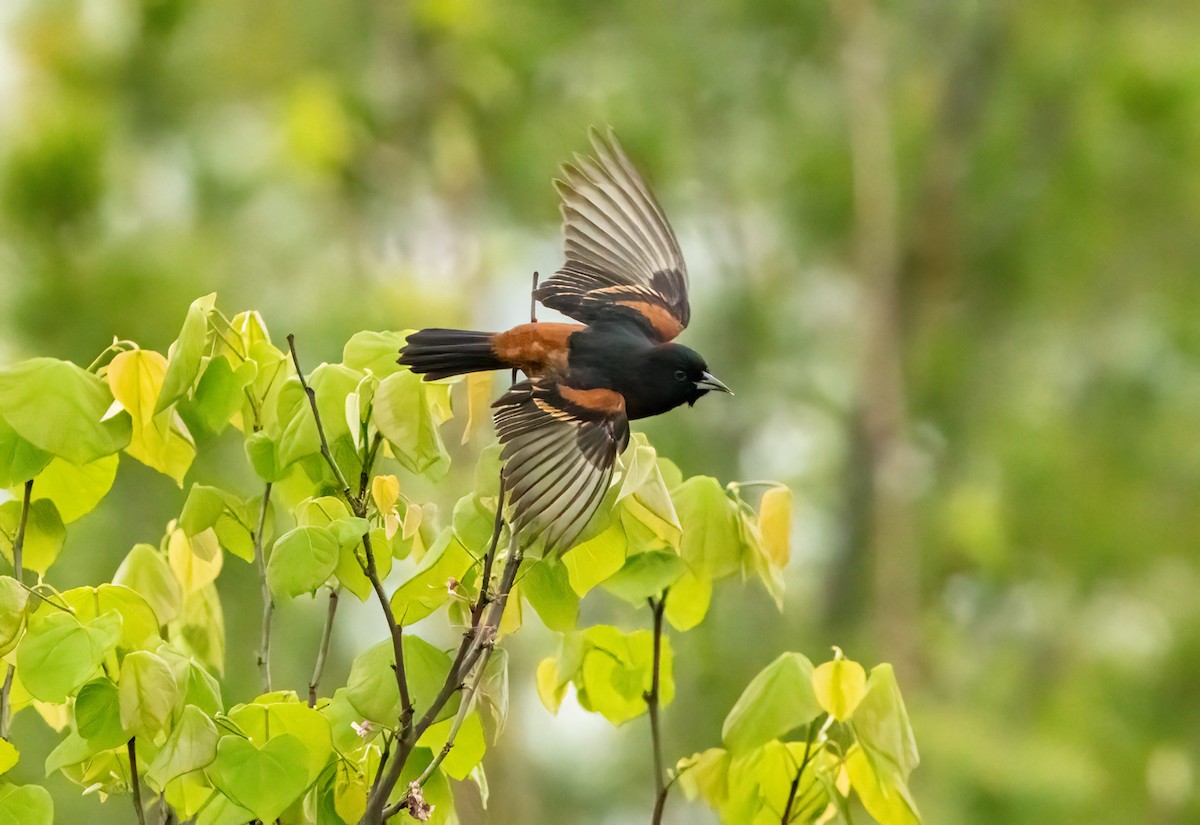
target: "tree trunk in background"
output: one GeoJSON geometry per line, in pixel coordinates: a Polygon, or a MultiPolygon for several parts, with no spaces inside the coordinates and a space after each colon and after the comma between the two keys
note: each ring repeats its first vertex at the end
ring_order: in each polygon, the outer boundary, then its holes
{"type": "Polygon", "coordinates": [[[914,677],[919,615],[920,558],[914,532],[911,499],[912,474],[903,368],[903,339],[900,322],[899,285],[898,191],[886,92],[885,51],[876,11],[867,0],[834,0],[834,10],[843,31],[842,58],[854,188],[854,257],[863,285],[865,335],[859,385],[859,398],[854,435],[862,441],[851,446],[850,454],[866,464],[851,474],[862,472],[867,500],[851,503],[851,514],[861,517],[859,533],[866,542],[873,637],[879,641],[879,655],[894,663],[901,676],[910,680],[914,677]]]}

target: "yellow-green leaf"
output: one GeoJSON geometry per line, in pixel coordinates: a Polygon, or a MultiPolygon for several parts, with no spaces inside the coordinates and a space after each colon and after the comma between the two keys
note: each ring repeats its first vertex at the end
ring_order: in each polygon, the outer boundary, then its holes
{"type": "Polygon", "coordinates": [[[843,721],[851,716],[866,692],[866,672],[860,663],[838,656],[833,660],[822,664],[815,669],[813,675],[813,688],[818,701],[825,710],[838,721],[843,721]]]}

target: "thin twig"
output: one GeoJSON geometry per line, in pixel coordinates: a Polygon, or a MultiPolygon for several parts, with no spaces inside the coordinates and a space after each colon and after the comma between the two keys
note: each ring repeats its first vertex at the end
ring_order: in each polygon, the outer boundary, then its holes
{"type": "Polygon", "coordinates": [[[817,724],[818,720],[814,719],[808,726],[805,749],[802,760],[797,770],[796,776],[791,784],[786,804],[781,820],[781,825],[788,825],[791,817],[791,812],[803,773],[813,755],[812,746],[819,729],[817,724]]]}
{"type": "Polygon", "coordinates": [[[256,563],[258,568],[262,598],[262,610],[260,644],[258,655],[258,665],[261,672],[262,691],[269,694],[272,690],[270,659],[271,626],[274,609],[274,603],[267,579],[267,564],[264,545],[265,522],[270,505],[271,483],[267,481],[261,502],[257,528],[253,536],[256,563]]]}
{"type": "MultiPolygon", "coordinates": [[[[369,530],[362,536],[365,558],[364,573],[370,581],[384,615],[392,641],[395,660],[395,674],[401,705],[399,744],[397,748],[397,759],[402,754],[407,758],[406,748],[411,749],[410,736],[413,712],[403,657],[403,629],[397,622],[377,568],[369,530]]],[[[332,456],[321,420],[314,390],[308,385],[298,359],[293,334],[289,334],[287,338],[293,363],[302,386],[308,398],[321,444],[321,453],[337,480],[344,498],[356,517],[363,518],[366,514],[365,495],[355,498],[340,468],[332,456]]]]}
{"type": "Polygon", "coordinates": [[[661,823],[669,786],[666,784],[659,713],[661,657],[661,647],[665,606],[669,589],[664,589],[660,599],[647,599],[653,615],[653,652],[651,689],[643,695],[648,707],[652,738],[655,788],[655,804],[651,820],[654,825],[661,823]]]}
{"type": "Polygon", "coordinates": [[[131,778],[131,787],[134,807],[137,814],[139,825],[145,825],[145,816],[142,804],[142,798],[138,773],[135,742],[136,737],[131,737],[127,743],[127,751],[130,764],[131,778]]]}
{"type": "Polygon", "coordinates": [[[308,707],[315,707],[318,687],[322,676],[331,639],[333,625],[338,605],[340,587],[332,587],[329,594],[327,610],[317,657],[309,686],[308,707]]]}
{"type": "Polygon", "coordinates": [[[321,453],[334,474],[344,497],[349,502],[353,501],[350,487],[343,473],[331,453],[317,406],[315,392],[307,382],[299,362],[294,340],[294,334],[289,333],[287,337],[289,349],[298,378],[305,392],[312,410],[319,438],[321,453]]]}
{"type": "MultiPolygon", "coordinates": [[[[32,494],[33,479],[25,481],[22,504],[17,530],[13,539],[13,564],[15,580],[23,586],[23,549],[32,494]]],[[[15,665],[9,664],[7,670],[3,685],[0,689],[0,738],[10,741],[10,698],[13,680],[15,675],[15,665]]]]}

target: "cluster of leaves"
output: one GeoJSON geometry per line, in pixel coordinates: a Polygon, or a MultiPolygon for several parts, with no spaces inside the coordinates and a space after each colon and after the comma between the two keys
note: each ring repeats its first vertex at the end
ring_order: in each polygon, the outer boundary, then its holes
{"type": "Polygon", "coordinates": [[[834,659],[815,668],[801,653],[784,653],[753,678],[727,716],[722,729],[723,748],[713,748],[680,761],[677,776],[688,798],[701,798],[718,812],[723,822],[759,825],[795,822],[829,822],[840,815],[849,822],[852,793],[878,822],[899,825],[917,825],[921,819],[905,783],[919,761],[914,738],[892,668],[885,664],[875,667],[868,676],[861,664],[844,658],[837,648],[834,659]],[[796,731],[805,734],[798,742],[784,738],[796,731]]]}
{"type": "MultiPolygon", "coordinates": [[[[577,547],[564,556],[525,559],[500,519],[499,452],[494,444],[481,452],[473,491],[459,499],[447,520],[408,494],[401,477],[443,478],[451,460],[440,429],[454,413],[453,383],[429,384],[394,363],[404,332],[362,332],[348,340],[340,363],[319,365],[305,380],[254,311],[226,318],[210,295],[193,302],[168,356],[119,340],[88,368],[43,357],[0,370],[0,483],[14,498],[0,506],[0,544],[15,573],[0,579],[0,652],[9,664],[0,704],[0,729],[7,735],[9,715],[30,706],[64,736],[44,766],[103,796],[133,792],[140,816],[142,788],[151,791],[180,818],[202,825],[377,821],[404,811],[424,821],[455,822],[451,782],[472,782],[488,797],[482,758],[505,724],[508,696],[507,659],[491,655],[496,640],[521,628],[527,607],[562,637],[560,654],[540,663],[535,682],[545,705],[555,711],[572,685],[581,704],[617,725],[669,703],[674,693],[673,658],[661,621],[684,632],[704,619],[716,580],[757,576],[777,603],[781,598],[791,503],[787,488],[769,484],[754,506],[745,494],[757,485],[722,485],[710,477],[687,478],[638,435],[623,458],[621,474],[577,547]],[[113,485],[120,451],[182,484],[198,450],[229,429],[239,432],[259,489],[244,491],[194,484],[157,545],[138,544],[128,552],[110,582],[59,592],[44,577],[62,549],[67,525],[97,506],[113,485]],[[263,581],[262,695],[227,708],[218,681],[226,661],[223,616],[216,585],[226,554],[258,566],[263,581]],[[305,703],[295,690],[273,690],[269,658],[273,602],[320,594],[328,596],[326,626],[305,703]],[[378,601],[388,633],[354,660],[346,685],[317,696],[339,593],[378,601]],[[597,589],[655,611],[654,631],[578,625],[580,599],[597,589]],[[441,649],[403,628],[442,609],[464,632],[458,651],[441,649]],[[389,595],[382,581],[399,564],[407,575],[389,595]],[[503,573],[494,563],[507,543],[503,573]]],[[[759,762],[796,750],[774,739],[827,713],[854,733],[842,742],[823,725],[810,761],[828,794],[847,778],[871,813],[884,822],[912,822],[904,782],[916,756],[891,672],[879,667],[856,695],[851,663],[837,661],[837,675],[815,679],[808,661],[789,653],[755,680],[726,723],[726,747],[680,764],[686,785],[734,822],[778,802],[777,786],[745,785],[759,762]],[[879,732],[888,725],[903,732],[903,751],[879,732]],[[814,686],[798,697],[793,670],[814,686]]],[[[0,785],[0,813],[32,824],[52,821],[50,798],[41,787],[0,785]]],[[[491,376],[466,379],[467,439],[488,419],[491,376]]],[[[17,763],[17,748],[1,742],[0,770],[17,763]]],[[[815,810],[810,781],[801,783],[803,811],[815,810]]]]}

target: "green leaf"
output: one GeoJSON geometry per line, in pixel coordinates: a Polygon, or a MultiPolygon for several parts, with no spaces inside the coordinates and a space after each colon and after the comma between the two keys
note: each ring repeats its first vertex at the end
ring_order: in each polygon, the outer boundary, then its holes
{"type": "MultiPolygon", "coordinates": [[[[55,561],[62,549],[66,534],[65,528],[54,503],[46,498],[31,502],[28,514],[23,546],[23,564],[25,569],[44,574],[55,561]]],[[[12,499],[0,505],[0,549],[12,564],[14,544],[19,525],[23,503],[12,499]]]]}
{"type": "Polygon", "coordinates": [[[0,415],[17,434],[36,447],[80,465],[86,464],[119,451],[129,443],[131,433],[130,418],[124,414],[105,419],[112,400],[108,388],[101,379],[71,363],[48,358],[37,358],[0,370],[0,415]]]}
{"type": "Polygon", "coordinates": [[[249,434],[244,443],[244,448],[248,459],[259,478],[265,481],[274,483],[283,479],[288,474],[288,468],[281,467],[278,455],[278,448],[274,441],[263,432],[249,434]]]}
{"type": "MultiPolygon", "coordinates": [[[[586,708],[599,713],[616,726],[647,712],[645,693],[651,689],[653,678],[653,633],[646,629],[625,635],[613,627],[601,625],[584,630],[585,652],[576,682],[581,704],[586,708]]],[[[667,706],[673,698],[674,688],[671,650],[668,638],[663,638],[660,665],[660,703],[667,706]]]]}
{"type": "Polygon", "coordinates": [[[175,644],[163,644],[155,652],[170,666],[175,676],[179,697],[176,703],[176,714],[182,713],[187,705],[193,705],[211,716],[220,713],[223,707],[221,699],[220,685],[212,675],[190,656],[176,648],[175,644]]]}
{"type": "Polygon", "coordinates": [[[0,655],[5,655],[15,647],[26,624],[29,592],[11,576],[0,576],[0,655]]]}
{"type": "Polygon", "coordinates": [[[0,740],[0,774],[5,773],[17,764],[19,760],[19,753],[16,747],[10,742],[6,740],[0,740]]]}
{"type": "Polygon", "coordinates": [[[692,629],[699,624],[707,613],[711,601],[712,591],[712,581],[704,574],[698,575],[689,569],[671,585],[670,594],[665,607],[665,617],[672,627],[681,632],[692,629]]]}
{"type": "Polygon", "coordinates": [[[663,589],[670,586],[688,571],[688,566],[678,555],[669,551],[651,551],[629,556],[621,570],[603,582],[604,589],[621,599],[635,605],[641,605],[649,598],[658,596],[663,589]]]}
{"type": "MultiPolygon", "coordinates": [[[[474,768],[479,765],[486,751],[486,739],[480,716],[473,712],[467,715],[456,737],[451,749],[441,764],[441,770],[454,779],[461,781],[465,780],[474,768]]],[[[426,747],[436,753],[444,747],[454,720],[448,719],[428,728],[418,741],[418,746],[426,747]]]]}
{"type": "Polygon", "coordinates": [[[74,707],[75,726],[79,736],[86,740],[93,752],[108,750],[125,744],[134,733],[122,724],[117,685],[106,677],[87,682],[78,692],[74,707]]]}
{"type": "Polygon", "coordinates": [[[84,626],[72,615],[55,610],[51,615],[32,623],[17,648],[16,660],[21,682],[30,695],[43,701],[60,703],[91,678],[109,652],[115,647],[120,635],[120,617],[114,612],[107,613],[84,626]]]}
{"type": "Polygon", "coordinates": [[[215,532],[211,528],[188,538],[182,529],[173,529],[168,537],[168,562],[185,596],[214,582],[223,566],[223,555],[215,532]]]}
{"type": "Polygon", "coordinates": [[[343,363],[347,366],[358,370],[369,371],[377,377],[383,378],[402,369],[397,362],[399,350],[403,345],[408,332],[390,332],[362,331],[353,335],[345,345],[343,353],[343,363]]]}
{"type": "Polygon", "coordinates": [[[873,766],[883,782],[906,782],[913,769],[919,764],[919,756],[909,718],[891,664],[881,664],[872,669],[866,688],[866,692],[853,710],[850,723],[855,735],[871,760],[873,766]]]}
{"type": "Polygon", "coordinates": [[[529,566],[520,582],[521,591],[546,626],[553,630],[565,633],[574,629],[578,620],[579,604],[579,595],[572,589],[567,567],[556,558],[549,557],[538,560],[529,566]]]}
{"type": "Polygon", "coordinates": [[[843,721],[850,717],[866,693],[866,673],[862,665],[857,662],[843,658],[838,650],[838,656],[833,660],[817,666],[813,675],[814,692],[821,706],[836,720],[843,721]]]}
{"type": "Polygon", "coordinates": [[[333,574],[338,562],[340,543],[332,530],[324,527],[297,527],[279,538],[272,549],[267,566],[267,582],[272,592],[277,598],[292,597],[311,592],[319,587],[333,574]]]}
{"type": "Polygon", "coordinates": [[[408,625],[428,616],[449,599],[448,580],[460,581],[476,561],[458,539],[453,530],[446,530],[422,559],[416,573],[395,591],[391,599],[392,608],[398,622],[408,625]]]}
{"type": "Polygon", "coordinates": [[[0,825],[54,825],[54,806],[50,793],[45,789],[36,785],[17,786],[9,784],[0,785],[0,825]]]}
{"type": "MultiPolygon", "coordinates": [[[[399,695],[393,668],[395,662],[391,640],[386,640],[362,652],[353,662],[347,685],[347,698],[353,707],[365,718],[383,725],[394,726],[400,714],[399,695]]],[[[403,650],[411,700],[416,708],[428,707],[441,688],[451,665],[451,659],[446,653],[411,633],[404,636],[403,650]]],[[[437,720],[451,716],[456,712],[459,699],[457,694],[445,705],[437,720]]]]}
{"type": "Polygon", "coordinates": [[[676,772],[681,789],[689,800],[701,798],[714,809],[720,809],[728,799],[728,774],[730,759],[729,752],[721,748],[711,748],[705,751],[679,761],[676,772]]]}
{"type": "Polygon", "coordinates": [[[119,646],[127,650],[143,649],[157,646],[160,638],[159,632],[160,624],[154,611],[142,596],[128,587],[106,583],[95,587],[74,588],[60,594],[61,600],[74,610],[75,617],[85,624],[106,613],[115,612],[121,617],[121,634],[119,646]]]}
{"type": "Polygon", "coordinates": [[[166,742],[155,757],[147,771],[147,778],[161,790],[169,782],[186,773],[204,768],[216,760],[218,733],[213,722],[204,711],[190,703],[184,709],[166,742]]]}
{"type": "Polygon", "coordinates": [[[214,526],[225,511],[227,494],[217,488],[194,483],[190,488],[181,511],[179,526],[187,536],[194,536],[206,529],[214,526]]]}
{"type": "Polygon", "coordinates": [[[245,400],[244,390],[254,379],[257,374],[257,367],[254,362],[246,361],[235,370],[228,356],[213,356],[203,367],[202,375],[195,389],[194,400],[187,412],[189,422],[197,422],[210,433],[219,434],[224,431],[245,400]]]}
{"type": "Polygon", "coordinates": [[[389,443],[396,458],[409,471],[436,479],[441,477],[449,466],[449,459],[439,431],[440,426],[449,418],[448,386],[424,383],[417,374],[404,370],[392,374],[383,379],[375,394],[373,406],[374,422],[379,431],[389,443]]]}
{"type": "Polygon", "coordinates": [[[604,530],[592,538],[577,545],[568,553],[563,556],[562,560],[567,570],[572,588],[581,597],[585,595],[593,588],[619,571],[625,563],[627,546],[624,532],[615,520],[604,530]]]}
{"type": "Polygon", "coordinates": [[[742,569],[741,548],[735,504],[727,495],[716,479],[705,476],[696,476],[687,480],[672,492],[683,533],[680,546],[681,554],[695,573],[715,580],[739,573],[742,569]]]}
{"type": "Polygon", "coordinates": [[[160,624],[168,624],[178,615],[183,595],[182,590],[167,562],[153,546],[146,544],[136,544],[124,559],[113,577],[113,584],[126,586],[142,596],[153,610],[160,624]]]}
{"type": "Polygon", "coordinates": [[[55,504],[64,523],[68,524],[92,511],[109,492],[115,479],[119,460],[117,455],[113,454],[84,465],[76,465],[61,458],[54,458],[35,478],[33,488],[33,499],[48,499],[55,504]]]}
{"type": "Polygon", "coordinates": [[[0,488],[15,487],[38,475],[53,457],[51,453],[40,449],[24,439],[0,416],[0,488]]]}
{"type": "Polygon", "coordinates": [[[218,673],[224,670],[225,642],[225,628],[220,600],[215,586],[211,584],[185,597],[180,615],[170,626],[170,637],[173,643],[195,656],[209,668],[218,673]]]}
{"type": "Polygon", "coordinates": [[[241,705],[230,712],[229,718],[255,742],[260,743],[284,734],[290,734],[303,744],[308,782],[314,782],[324,769],[333,753],[332,735],[328,719],[317,711],[299,702],[294,692],[287,691],[260,697],[253,704],[241,705]]]}
{"type": "Polygon", "coordinates": [[[123,658],[118,686],[121,722],[124,727],[139,736],[151,738],[168,724],[175,706],[179,688],[173,671],[165,661],[154,653],[142,650],[129,653],[123,658]]]}
{"type": "Polygon", "coordinates": [[[914,802],[904,782],[891,770],[878,771],[862,746],[856,744],[848,750],[844,765],[852,786],[867,812],[881,825],[920,825],[921,819],[914,802]]]}
{"type": "Polygon", "coordinates": [[[272,822],[303,794],[309,784],[306,770],[304,744],[294,736],[283,734],[268,741],[260,747],[247,740],[234,736],[225,736],[218,741],[216,758],[206,770],[216,787],[263,822],[272,822]]]}
{"type": "Polygon", "coordinates": [[[723,742],[730,751],[737,753],[757,747],[803,725],[807,725],[823,712],[812,687],[813,666],[807,658],[797,653],[784,653],[758,673],[743,692],[725,719],[722,731],[723,742]]]}
{"type": "Polygon", "coordinates": [[[106,376],[114,398],[130,414],[132,421],[132,437],[125,451],[132,457],[172,478],[181,486],[183,478],[195,457],[196,449],[190,433],[180,416],[172,408],[157,412],[155,405],[167,368],[166,359],[156,351],[138,349],[119,353],[107,367],[106,376]]]}
{"type": "Polygon", "coordinates": [[[178,340],[172,345],[168,364],[154,410],[155,414],[161,413],[189,392],[195,383],[206,347],[209,314],[215,305],[216,292],[194,300],[189,307],[178,340]]]}

